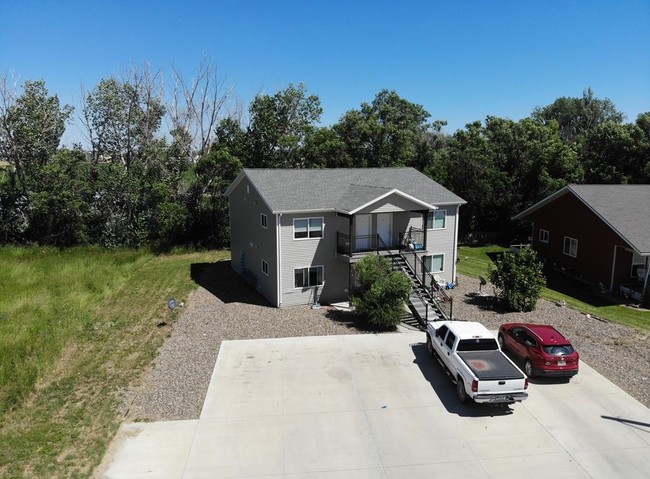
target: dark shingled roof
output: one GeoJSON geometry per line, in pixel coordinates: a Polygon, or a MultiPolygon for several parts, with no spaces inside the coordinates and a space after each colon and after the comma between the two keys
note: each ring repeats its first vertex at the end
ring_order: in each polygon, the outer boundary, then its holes
{"type": "Polygon", "coordinates": [[[650,254],[650,185],[570,185],[562,189],[521,213],[515,216],[514,219],[522,219],[530,213],[538,209],[561,195],[571,192],[591,209],[606,223],[627,242],[641,254],[650,254]]]}
{"type": "Polygon", "coordinates": [[[439,206],[465,204],[464,200],[413,168],[344,168],[340,169],[245,169],[229,189],[228,194],[232,189],[245,175],[267,204],[273,213],[303,212],[312,211],[331,211],[350,212],[396,189],[427,204],[439,206]]]}

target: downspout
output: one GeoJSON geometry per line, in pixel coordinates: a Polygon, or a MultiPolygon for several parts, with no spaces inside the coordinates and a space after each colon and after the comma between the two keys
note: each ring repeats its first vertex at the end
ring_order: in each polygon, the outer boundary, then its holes
{"type": "Polygon", "coordinates": [[[614,245],[613,255],[612,264],[611,274],[609,287],[609,291],[612,292],[613,290],[614,277],[616,261],[616,254],[618,245],[614,245]]]}
{"type": "Polygon", "coordinates": [[[645,260],[645,278],[643,281],[643,290],[641,293],[641,302],[643,305],[643,301],[646,297],[645,293],[648,288],[648,279],[650,276],[650,271],[648,271],[648,258],[646,255],[645,260]]]}
{"type": "Polygon", "coordinates": [[[453,284],[457,284],[457,274],[456,272],[457,268],[458,246],[458,233],[459,223],[460,205],[457,205],[456,214],[456,218],[454,226],[454,243],[455,247],[453,249],[452,265],[453,275],[451,279],[453,284]]]}
{"type": "Polygon", "coordinates": [[[278,213],[276,216],[276,227],[277,243],[278,247],[276,249],[276,285],[277,303],[277,307],[280,308],[282,303],[282,295],[281,272],[281,260],[282,256],[281,249],[281,221],[282,213],[278,213]]]}
{"type": "Polygon", "coordinates": [[[348,252],[348,301],[350,304],[351,296],[351,286],[352,264],[351,260],[352,252],[352,248],[354,241],[352,234],[353,228],[353,215],[350,215],[349,220],[349,227],[348,236],[350,240],[350,244],[348,252]]]}

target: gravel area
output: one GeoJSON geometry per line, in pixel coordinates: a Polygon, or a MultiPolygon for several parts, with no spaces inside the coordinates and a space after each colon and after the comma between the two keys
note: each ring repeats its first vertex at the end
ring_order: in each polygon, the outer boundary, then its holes
{"type": "MultiPolygon", "coordinates": [[[[194,276],[201,286],[190,297],[186,306],[173,326],[173,332],[161,349],[159,355],[141,383],[125,393],[123,411],[126,421],[195,419],[199,417],[221,342],[225,340],[369,333],[368,328],[354,323],[352,315],[340,312],[328,307],[317,309],[302,306],[279,309],[271,307],[231,270],[228,262],[221,262],[205,266],[201,274],[194,276]]],[[[648,332],[610,323],[541,299],[533,313],[507,313],[494,311],[491,296],[477,296],[478,280],[459,275],[459,285],[451,292],[454,298],[454,318],[481,322],[491,329],[496,329],[504,322],[524,322],[552,324],[569,337],[581,356],[582,360],[644,404],[650,408],[650,341],[648,332]]],[[[489,285],[482,288],[485,293],[493,291],[489,285]]]]}

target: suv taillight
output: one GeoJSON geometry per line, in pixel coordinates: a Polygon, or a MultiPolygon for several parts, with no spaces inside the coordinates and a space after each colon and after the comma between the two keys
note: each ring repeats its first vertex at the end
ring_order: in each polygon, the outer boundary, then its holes
{"type": "Polygon", "coordinates": [[[527,389],[529,382],[527,376],[525,379],[525,385],[524,389],[527,389]]]}
{"type": "Polygon", "coordinates": [[[473,380],[472,383],[471,388],[472,392],[478,392],[478,380],[473,380]]]}

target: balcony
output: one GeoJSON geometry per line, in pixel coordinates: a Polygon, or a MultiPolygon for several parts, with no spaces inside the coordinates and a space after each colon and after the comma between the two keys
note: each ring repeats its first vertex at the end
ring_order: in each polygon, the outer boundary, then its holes
{"type": "Polygon", "coordinates": [[[425,239],[423,230],[416,228],[410,228],[408,232],[404,233],[399,233],[399,240],[397,245],[391,247],[384,242],[379,234],[369,235],[359,235],[355,236],[346,234],[341,232],[337,232],[337,253],[346,256],[351,257],[373,253],[381,254],[383,252],[422,251],[426,249],[424,243],[425,239]]]}

